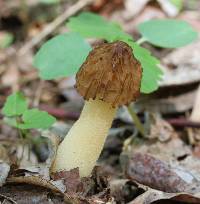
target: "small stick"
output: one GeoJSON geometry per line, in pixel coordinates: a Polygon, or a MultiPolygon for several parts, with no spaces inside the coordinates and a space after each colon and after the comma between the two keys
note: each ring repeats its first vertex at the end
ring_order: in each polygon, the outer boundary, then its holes
{"type": "Polygon", "coordinates": [[[40,105],[39,107],[40,109],[45,111],[54,116],[58,118],[64,118],[72,120],[77,120],[79,118],[80,114],[79,112],[73,112],[65,111],[64,109],[60,108],[48,107],[50,106],[44,105],[40,105]]]}
{"type": "Polygon", "coordinates": [[[52,22],[47,25],[40,33],[29,41],[17,51],[18,50],[14,47],[11,47],[6,50],[4,55],[2,56],[0,56],[0,63],[2,63],[8,59],[9,58],[15,56],[20,57],[24,55],[29,49],[31,49],[39,43],[46,37],[50,34],[66,20],[71,16],[75,14],[85,7],[86,6],[92,3],[95,0],[79,0],[77,3],[71,6],[63,13],[59,16],[52,22]]]}
{"type": "Polygon", "coordinates": [[[39,83],[37,90],[35,92],[35,96],[33,101],[33,105],[32,103],[33,107],[37,107],[38,106],[40,102],[40,98],[42,94],[42,90],[44,86],[44,81],[42,80],[40,80],[39,83]]]}
{"type": "Polygon", "coordinates": [[[10,201],[14,203],[15,204],[17,204],[17,202],[13,200],[13,199],[2,194],[0,194],[0,198],[1,197],[10,201]]]}
{"type": "Polygon", "coordinates": [[[200,122],[200,84],[199,87],[197,91],[197,93],[194,104],[193,109],[191,114],[190,119],[195,122],[200,122]]]}
{"type": "MultiPolygon", "coordinates": [[[[197,94],[195,99],[194,104],[190,118],[191,121],[196,122],[200,122],[200,84],[199,87],[197,91],[197,94]]],[[[187,129],[188,137],[190,144],[194,145],[195,143],[195,137],[193,129],[189,128],[187,129]]]]}
{"type": "Polygon", "coordinates": [[[68,9],[54,20],[54,21],[48,24],[38,35],[33,38],[28,42],[19,50],[18,55],[21,56],[25,54],[28,50],[33,48],[36,45],[41,42],[44,38],[50,34],[59,26],[67,19],[71,16],[75,14],[80,10],[91,3],[92,3],[93,0],[79,0],[77,3],[69,7],[69,9],[68,9]]]}
{"type": "Polygon", "coordinates": [[[170,118],[172,119],[167,119],[165,120],[173,126],[176,127],[187,127],[196,128],[200,128],[200,122],[196,122],[189,120],[188,120],[184,118],[170,118]]]}

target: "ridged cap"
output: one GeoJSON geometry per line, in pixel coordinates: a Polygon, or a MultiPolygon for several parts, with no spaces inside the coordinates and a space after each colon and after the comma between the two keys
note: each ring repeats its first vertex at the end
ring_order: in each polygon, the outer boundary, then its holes
{"type": "Polygon", "coordinates": [[[139,96],[141,83],[142,73],[142,69],[140,64],[137,59],[133,55],[132,48],[127,44],[121,41],[117,41],[112,43],[106,43],[96,47],[90,52],[86,60],[81,67],[76,76],[76,87],[79,93],[83,96],[85,100],[94,99],[98,98],[99,99],[109,103],[114,107],[123,105],[127,105],[131,102],[136,100],[139,96]]]}

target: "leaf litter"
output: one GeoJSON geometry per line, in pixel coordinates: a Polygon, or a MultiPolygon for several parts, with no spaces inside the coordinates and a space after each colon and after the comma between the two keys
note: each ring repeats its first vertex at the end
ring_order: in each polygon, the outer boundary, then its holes
{"type": "MultiPolygon", "coordinates": [[[[152,48],[162,56],[161,60],[166,72],[166,76],[160,85],[164,88],[164,97],[160,99],[159,91],[153,95],[148,96],[147,101],[154,100],[155,114],[149,113],[154,103],[150,103],[148,112],[141,99],[135,106],[146,125],[147,137],[143,138],[138,134],[127,114],[120,114],[116,117],[109,135],[99,162],[102,166],[95,168],[91,177],[80,179],[78,169],[62,173],[57,177],[49,175],[49,169],[59,143],[79,113],[82,103],[72,87],[68,93],[68,87],[63,87],[62,80],[51,82],[45,82],[42,95],[39,100],[40,105],[48,104],[47,110],[54,111],[59,105],[58,115],[68,126],[62,126],[63,123],[56,123],[58,129],[42,132],[41,135],[50,138],[48,158],[45,163],[39,163],[32,148],[28,159],[29,149],[26,145],[24,156],[20,162],[19,158],[23,151],[22,144],[10,145],[2,143],[3,148],[0,148],[0,184],[4,186],[0,188],[0,200],[4,203],[32,203],[36,200],[40,203],[125,203],[133,204],[154,203],[200,203],[199,186],[200,172],[199,159],[193,148],[188,142],[187,133],[181,129],[175,129],[166,121],[167,117],[174,117],[179,114],[186,118],[186,114],[193,106],[193,100],[196,93],[196,86],[189,89],[190,84],[199,83],[198,42],[183,49],[169,50],[166,55],[163,50],[152,48]],[[175,89],[180,89],[180,85],[185,92],[177,93],[175,89]],[[75,98],[78,105],[73,105],[75,98]],[[63,110],[71,111],[66,114],[63,110]]],[[[31,50],[27,57],[11,64],[3,64],[4,68],[0,72],[0,78],[4,85],[0,89],[0,105],[5,101],[5,96],[18,87],[23,88],[31,101],[34,97],[33,90],[39,88],[37,76],[30,66],[33,52],[31,50]]],[[[136,16],[132,18],[131,8],[126,10],[127,14],[121,22],[126,29],[137,38],[134,28],[137,23],[156,16],[165,17],[174,13],[170,10],[162,9],[151,2],[147,5],[143,4],[136,16]]],[[[95,8],[102,14],[116,18],[120,11],[116,9],[119,5],[123,5],[122,1],[113,0],[109,2],[102,0],[95,8]]],[[[16,133],[7,128],[4,124],[1,124],[0,140],[16,141],[16,133]]],[[[199,145],[196,140],[193,147],[197,150],[199,145]]],[[[199,132],[194,134],[198,138],[199,132]]]]}

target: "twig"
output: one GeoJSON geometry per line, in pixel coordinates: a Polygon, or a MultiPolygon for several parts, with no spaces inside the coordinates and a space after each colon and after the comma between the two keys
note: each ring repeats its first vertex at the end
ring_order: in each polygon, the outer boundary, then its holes
{"type": "Polygon", "coordinates": [[[42,96],[42,90],[44,86],[44,81],[42,80],[40,80],[38,86],[38,87],[35,92],[35,96],[32,104],[33,107],[37,107],[39,105],[41,94],[42,96]]]}
{"type": "MultiPolygon", "coordinates": [[[[192,111],[190,118],[191,121],[196,122],[200,122],[200,85],[199,88],[198,88],[194,103],[192,111]]],[[[187,128],[188,138],[191,145],[194,145],[195,143],[195,134],[193,129],[191,128],[187,128]]]]}
{"type": "Polygon", "coordinates": [[[2,194],[0,194],[0,198],[1,197],[10,201],[14,203],[15,204],[17,204],[17,202],[13,200],[13,199],[2,194]]]}
{"type": "Polygon", "coordinates": [[[50,114],[58,118],[65,118],[71,120],[77,120],[79,118],[80,114],[81,113],[75,112],[70,112],[63,110],[65,109],[60,108],[56,108],[50,107],[46,105],[43,105],[39,106],[40,109],[46,111],[50,114]]]}
{"type": "Polygon", "coordinates": [[[190,119],[193,121],[198,122],[200,122],[200,86],[199,84],[199,88],[198,88],[194,104],[190,119]]]}
{"type": "Polygon", "coordinates": [[[135,42],[139,45],[140,45],[148,40],[145,39],[147,38],[142,37],[140,38],[135,42]]]}
{"type": "Polygon", "coordinates": [[[200,128],[200,122],[196,122],[188,120],[184,118],[173,118],[171,119],[167,119],[167,123],[168,121],[172,126],[177,127],[183,127],[181,128],[185,127],[198,128],[200,128]]]}
{"type": "Polygon", "coordinates": [[[19,50],[18,55],[21,56],[25,54],[28,50],[33,48],[36,45],[41,42],[44,38],[50,34],[60,25],[67,19],[71,16],[75,14],[80,10],[86,6],[93,2],[93,0],[79,0],[78,2],[70,7],[63,13],[59,16],[52,22],[47,25],[44,29],[44,30],[39,33],[38,35],[33,38],[28,42],[19,50]]]}

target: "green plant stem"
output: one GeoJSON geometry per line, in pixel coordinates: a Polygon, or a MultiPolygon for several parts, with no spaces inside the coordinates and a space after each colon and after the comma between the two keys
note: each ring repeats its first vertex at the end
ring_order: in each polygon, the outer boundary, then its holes
{"type": "Polygon", "coordinates": [[[134,123],[139,132],[140,132],[142,136],[145,136],[145,131],[143,125],[135,112],[131,106],[130,104],[127,108],[130,115],[131,116],[134,123]]]}
{"type": "MultiPolygon", "coordinates": [[[[138,130],[144,138],[145,135],[145,132],[144,127],[139,118],[133,109],[133,106],[132,108],[130,104],[127,108],[130,115],[131,116],[134,123],[138,130]]],[[[148,40],[145,39],[147,38],[142,37],[140,38],[135,42],[139,45],[140,45],[148,40]]]]}
{"type": "Polygon", "coordinates": [[[145,39],[147,38],[142,37],[140,38],[135,42],[139,45],[140,45],[148,40],[145,39]]]}

